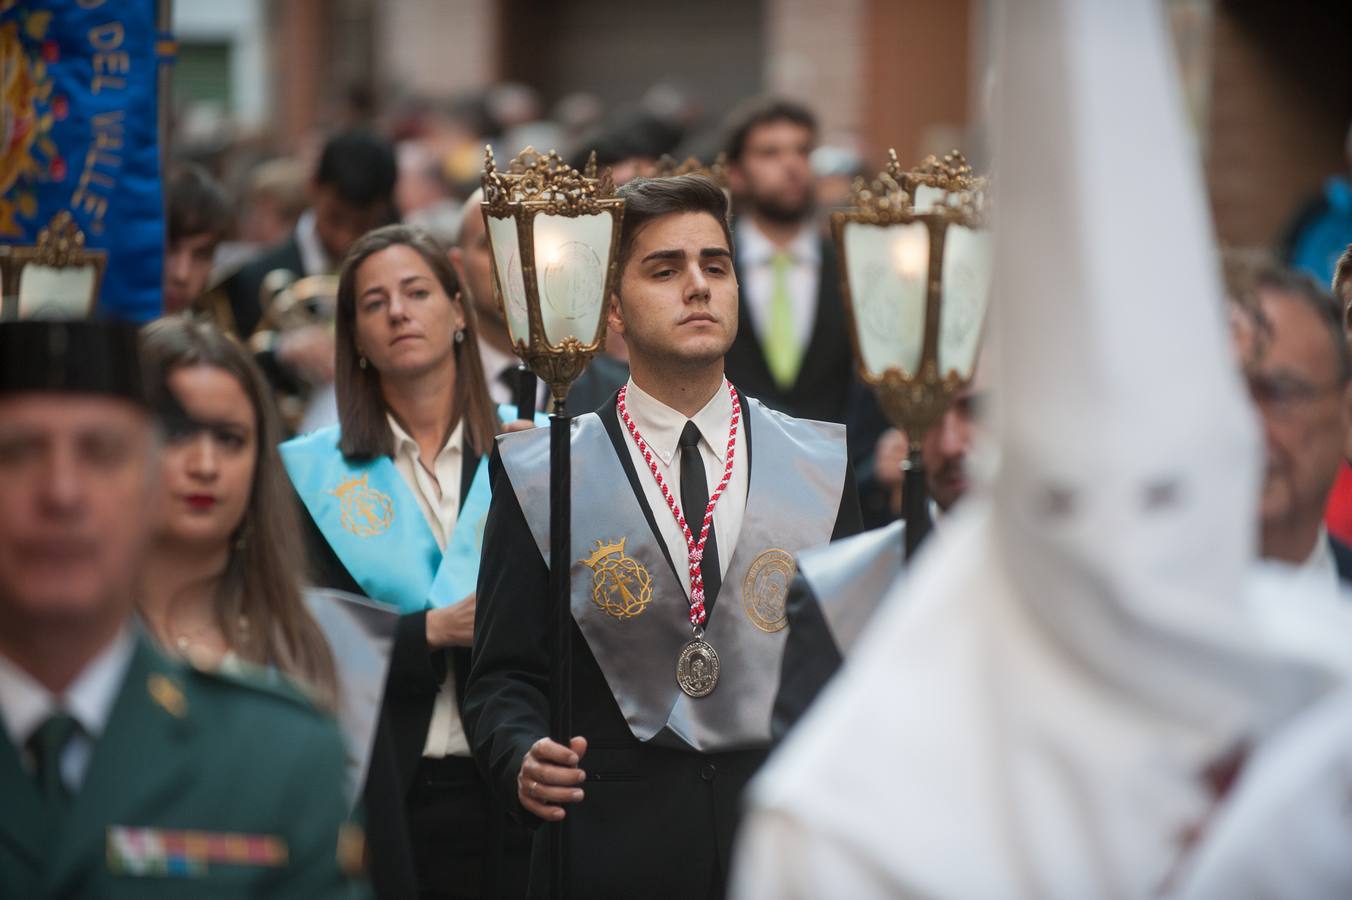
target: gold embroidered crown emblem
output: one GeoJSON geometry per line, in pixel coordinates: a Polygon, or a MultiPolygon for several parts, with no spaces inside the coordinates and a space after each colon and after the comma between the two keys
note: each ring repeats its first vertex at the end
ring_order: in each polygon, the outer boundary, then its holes
{"type": "Polygon", "coordinates": [[[620,619],[636,617],[649,607],[652,600],[652,581],[650,573],[643,565],[624,553],[626,539],[622,538],[616,542],[597,541],[591,556],[578,560],[593,570],[592,600],[599,609],[611,616],[620,619]]]}
{"type": "Polygon", "coordinates": [[[382,533],[388,529],[395,516],[391,497],[368,485],[368,476],[363,474],[343,481],[330,493],[339,498],[341,522],[344,528],[360,537],[374,536],[382,533]]]}

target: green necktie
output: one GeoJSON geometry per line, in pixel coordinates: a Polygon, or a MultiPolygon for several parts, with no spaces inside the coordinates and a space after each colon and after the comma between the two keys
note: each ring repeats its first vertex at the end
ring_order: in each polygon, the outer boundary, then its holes
{"type": "Polygon", "coordinates": [[[50,809],[62,809],[70,801],[71,793],[62,776],[61,769],[61,757],[80,727],[77,721],[68,714],[59,712],[49,717],[30,737],[28,744],[36,763],[34,775],[41,795],[50,809]]]}
{"type": "Polygon", "coordinates": [[[768,367],[775,382],[782,389],[789,389],[795,382],[801,365],[803,352],[796,335],[793,318],[793,304],[789,289],[789,276],[793,263],[793,258],[789,253],[781,251],[775,253],[771,261],[773,276],[768,328],[764,344],[764,351],[768,367]]]}

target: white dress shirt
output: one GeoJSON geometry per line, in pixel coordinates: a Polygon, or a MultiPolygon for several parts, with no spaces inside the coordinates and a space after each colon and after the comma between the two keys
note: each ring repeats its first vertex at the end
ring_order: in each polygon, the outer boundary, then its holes
{"type": "Polygon", "coordinates": [[[135,638],[129,625],[84,668],[61,697],[54,695],[24,670],[0,654],[0,715],[9,739],[27,770],[34,773],[36,761],[26,746],[33,735],[53,714],[63,712],[73,717],[80,726],[65,748],[60,763],[62,779],[72,794],[78,791],[88,768],[95,742],[104,731],[113,705],[120,692],[135,649],[135,638]]]}
{"type": "MultiPolygon", "coordinates": [[[[694,422],[701,433],[699,445],[710,497],[722,478],[732,407],[726,384],[721,385],[707,404],[690,419],[647,394],[630,379],[628,383],[627,406],[631,419],[651,449],[658,469],[673,495],[679,499],[681,483],[679,451],[679,438],[688,420],[694,422]]],[[[738,434],[731,478],[714,511],[713,526],[719,559],[720,574],[725,574],[733,554],[742,524],[749,483],[749,471],[745,438],[746,416],[744,411],[738,434]]],[[[627,444],[647,501],[675,565],[680,582],[688,598],[690,591],[687,548],[684,536],[661,493],[647,463],[626,431],[627,444]]],[[[704,511],[684,511],[696,540],[704,511]]]]}
{"type": "MultiPolygon", "coordinates": [[[[738,221],[736,232],[741,288],[745,297],[752,324],[760,341],[764,341],[769,329],[774,282],[773,259],[779,249],[759,229],[748,216],[738,221]]],[[[816,228],[810,222],[804,224],[797,235],[784,250],[793,258],[788,275],[789,294],[792,302],[794,333],[800,347],[805,351],[811,338],[817,310],[821,262],[821,249],[816,228]]]]}
{"type": "Polygon", "coordinates": [[[296,274],[303,277],[308,276],[332,274],[337,268],[330,258],[319,237],[316,228],[316,215],[313,209],[306,209],[297,220],[295,234],[304,271],[296,274]]]}
{"type": "MultiPolygon", "coordinates": [[[[514,368],[520,364],[520,359],[515,354],[503,352],[481,338],[478,343],[482,364],[491,400],[498,404],[515,404],[514,390],[511,384],[500,377],[505,369],[514,368]]],[[[536,410],[545,409],[548,389],[544,381],[539,381],[537,385],[536,410]]]]}
{"type": "MultiPolygon", "coordinates": [[[[444,551],[458,518],[463,457],[463,418],[454,428],[435,460],[432,472],[422,463],[417,443],[391,415],[387,417],[395,439],[394,465],[415,497],[440,548],[444,551]]],[[[435,702],[423,753],[424,757],[469,756],[470,750],[456,699],[455,673],[449,665],[435,702]]]]}

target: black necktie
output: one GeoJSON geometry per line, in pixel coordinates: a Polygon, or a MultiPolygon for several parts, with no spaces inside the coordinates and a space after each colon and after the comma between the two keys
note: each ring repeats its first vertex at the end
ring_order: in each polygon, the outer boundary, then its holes
{"type": "MultiPolygon", "coordinates": [[[[694,421],[687,421],[679,439],[681,484],[680,499],[682,510],[693,538],[697,543],[709,497],[709,493],[704,466],[698,446],[701,434],[694,421]]],[[[711,614],[721,583],[721,577],[715,531],[711,522],[701,564],[705,593],[706,614],[711,614]]]]}
{"type": "Polygon", "coordinates": [[[71,795],[62,775],[60,763],[65,750],[79,729],[77,721],[66,713],[54,713],[31,736],[28,743],[35,762],[34,776],[41,794],[49,809],[60,810],[67,804],[71,795]]]}

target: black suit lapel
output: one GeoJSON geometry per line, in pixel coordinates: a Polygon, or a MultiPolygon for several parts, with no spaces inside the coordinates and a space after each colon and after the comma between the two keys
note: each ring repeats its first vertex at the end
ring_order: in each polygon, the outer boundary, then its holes
{"type": "MultiPolygon", "coordinates": [[[[18,749],[11,744],[6,729],[0,727],[0,800],[0,856],[6,855],[3,848],[10,846],[17,850],[16,859],[22,858],[34,872],[40,870],[48,838],[47,829],[43,825],[46,815],[44,806],[32,776],[22,766],[18,749]]],[[[4,880],[5,867],[0,864],[0,881],[4,880]]]]}
{"type": "Polygon", "coordinates": [[[738,263],[735,271],[739,287],[738,296],[738,330],[728,356],[732,362],[732,368],[739,373],[739,382],[751,385],[759,395],[765,393],[767,388],[777,391],[774,380],[769,370],[759,335],[756,331],[745,289],[746,279],[738,263]]]}
{"type": "Polygon", "coordinates": [[[1327,539],[1331,550],[1339,580],[1345,583],[1352,583],[1352,549],[1331,535],[1328,535],[1327,539]]]}
{"type": "Polygon", "coordinates": [[[459,507],[462,509],[471,487],[480,462],[481,456],[475,453],[469,441],[468,428],[464,433],[462,444],[462,459],[459,507]]]}
{"type": "Polygon", "coordinates": [[[298,277],[305,277],[310,274],[330,274],[328,273],[306,273],[304,266],[304,262],[300,247],[294,228],[290,238],[283,246],[278,256],[278,264],[272,268],[286,268],[296,273],[298,277]]]}
{"type": "MultiPolygon", "coordinates": [[[[614,450],[627,476],[632,492],[640,507],[656,541],[679,584],[679,572],[671,556],[665,540],[660,531],[652,510],[647,501],[643,486],[628,449],[628,443],[632,440],[619,419],[617,411],[617,398],[613,398],[597,411],[611,441],[614,450]]],[[[647,472],[645,477],[651,477],[647,472]]]]}
{"type": "Polygon", "coordinates": [[[820,244],[817,298],[813,327],[801,366],[791,393],[796,397],[801,390],[815,384],[826,375],[834,364],[834,349],[840,345],[839,334],[843,326],[843,309],[838,290],[838,273],[835,257],[830,246],[824,239],[820,244]]]}

